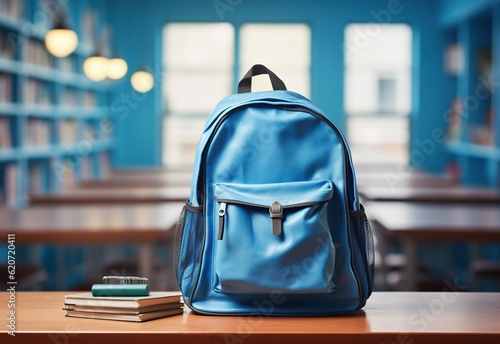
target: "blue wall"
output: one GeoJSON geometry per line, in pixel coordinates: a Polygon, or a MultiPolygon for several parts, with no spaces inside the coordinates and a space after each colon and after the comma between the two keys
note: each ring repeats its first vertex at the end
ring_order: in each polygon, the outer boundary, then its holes
{"type": "MultiPolygon", "coordinates": [[[[311,99],[324,110],[344,129],[345,123],[343,108],[343,36],[345,25],[354,22],[393,23],[407,23],[412,26],[414,34],[414,54],[411,129],[412,138],[410,155],[414,165],[440,171],[444,165],[439,146],[431,147],[433,129],[445,127],[443,116],[449,106],[453,90],[443,96],[443,91],[452,88],[443,71],[443,53],[444,39],[440,32],[439,5],[433,0],[354,0],[348,1],[332,0],[328,1],[316,0],[303,1],[295,0],[221,0],[227,4],[233,4],[232,10],[222,13],[223,20],[232,23],[237,28],[245,22],[303,22],[311,25],[312,33],[311,99]]],[[[111,100],[113,113],[116,117],[116,151],[114,157],[115,167],[161,165],[162,120],[161,87],[161,32],[164,25],[169,22],[199,21],[204,22],[220,22],[221,18],[210,0],[173,1],[169,0],[110,0],[108,14],[114,33],[114,42],[129,64],[129,76],[115,86],[116,93],[111,100]],[[128,82],[131,72],[145,66],[151,68],[156,76],[157,87],[144,96],[133,92],[128,82]]]]}
{"type": "Polygon", "coordinates": [[[448,25],[455,24],[466,19],[475,14],[484,10],[492,5],[500,2],[500,0],[473,0],[475,1],[467,0],[440,0],[440,23],[445,26],[448,25]]]}

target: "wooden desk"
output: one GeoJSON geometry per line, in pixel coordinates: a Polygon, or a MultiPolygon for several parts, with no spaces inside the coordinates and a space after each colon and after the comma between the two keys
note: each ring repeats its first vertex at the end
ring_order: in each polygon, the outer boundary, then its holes
{"type": "Polygon", "coordinates": [[[401,240],[407,260],[405,271],[406,290],[415,290],[416,286],[417,262],[417,246],[423,242],[452,242],[456,241],[473,242],[500,242],[500,205],[448,204],[438,204],[403,202],[370,202],[365,205],[369,217],[375,230],[382,231],[383,235],[393,236],[401,240]]]}
{"type": "Polygon", "coordinates": [[[36,193],[30,194],[30,202],[32,205],[45,204],[73,204],[112,203],[140,203],[163,202],[176,202],[188,200],[190,193],[190,186],[171,186],[156,188],[151,187],[127,188],[77,188],[51,193],[36,193]]]}
{"type": "Polygon", "coordinates": [[[101,206],[97,205],[65,206],[36,206],[25,209],[15,210],[0,209],[0,237],[4,243],[8,233],[15,233],[17,244],[71,244],[136,243],[139,248],[139,271],[142,276],[154,279],[151,272],[153,261],[154,244],[162,240],[172,240],[174,229],[180,214],[183,203],[171,203],[158,204],[130,204],[101,206]]]}
{"type": "Polygon", "coordinates": [[[188,167],[184,168],[181,167],[177,168],[153,167],[154,168],[149,167],[137,168],[113,169],[111,172],[111,176],[123,176],[138,175],[147,177],[150,176],[164,175],[169,174],[184,173],[192,175],[192,167],[188,167]]]}
{"type": "Polygon", "coordinates": [[[93,188],[97,187],[100,188],[109,188],[116,187],[120,188],[129,187],[154,187],[177,186],[187,186],[191,184],[192,177],[192,173],[182,172],[170,172],[163,174],[147,174],[136,173],[113,175],[109,178],[86,180],[81,182],[79,186],[93,188]]]}
{"type": "MultiPolygon", "coordinates": [[[[257,315],[250,317],[230,317],[200,316],[186,310],[185,314],[141,323],[135,323],[66,317],[62,307],[67,292],[20,292],[16,294],[16,343],[82,343],[105,344],[113,343],[126,344],[149,343],[246,343],[270,344],[285,343],[330,343],[423,343],[427,344],[440,343],[500,343],[500,293],[460,293],[452,291],[439,293],[374,293],[363,310],[353,315],[327,317],[265,317],[257,315]]],[[[2,291],[0,298],[3,319],[8,318],[8,293],[2,291]]],[[[0,336],[9,340],[5,324],[0,331],[0,336]]]]}
{"type": "Polygon", "coordinates": [[[386,187],[391,189],[395,188],[408,186],[413,187],[443,188],[448,187],[454,187],[458,184],[452,180],[445,177],[430,175],[426,173],[418,172],[414,172],[407,174],[400,174],[396,172],[360,172],[356,171],[356,179],[360,190],[365,187],[370,186],[386,187]]]}
{"type": "Polygon", "coordinates": [[[423,202],[438,202],[461,203],[489,203],[500,204],[500,192],[483,188],[463,187],[458,186],[441,188],[437,187],[410,186],[410,185],[394,187],[372,186],[367,185],[359,188],[359,193],[362,198],[371,201],[400,201],[423,202]]]}
{"type": "Polygon", "coordinates": [[[370,173],[374,172],[385,173],[412,174],[410,173],[421,174],[426,172],[415,168],[414,167],[402,164],[383,162],[374,163],[366,162],[358,162],[354,161],[354,167],[357,172],[366,172],[370,173]]]}

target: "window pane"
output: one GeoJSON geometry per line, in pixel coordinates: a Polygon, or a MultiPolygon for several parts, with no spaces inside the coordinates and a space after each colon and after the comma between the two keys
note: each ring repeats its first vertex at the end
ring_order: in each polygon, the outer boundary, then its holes
{"type": "Polygon", "coordinates": [[[192,114],[208,115],[220,99],[229,94],[232,86],[232,73],[224,72],[215,72],[206,71],[198,73],[176,72],[169,73],[165,81],[165,101],[169,112],[192,114]]]}
{"type": "Polygon", "coordinates": [[[411,29],[407,24],[351,24],[346,27],[345,34],[346,49],[345,59],[346,67],[355,66],[359,67],[364,66],[371,68],[375,66],[380,70],[406,69],[411,66],[411,38],[412,34],[411,29]]]}
{"type": "Polygon", "coordinates": [[[165,25],[164,34],[164,60],[169,68],[177,68],[184,69],[188,67],[195,69],[207,69],[217,67],[227,68],[233,66],[234,36],[234,31],[232,25],[225,23],[208,24],[178,23],[165,25]]]}
{"type": "Polygon", "coordinates": [[[391,160],[399,162],[407,160],[407,148],[409,137],[409,129],[408,116],[411,110],[411,76],[412,54],[412,32],[410,26],[403,24],[351,24],[346,27],[344,56],[345,60],[345,87],[344,102],[347,115],[347,134],[353,154],[355,160],[365,160],[370,159],[374,161],[391,160]]]}
{"type": "Polygon", "coordinates": [[[396,73],[380,73],[352,67],[345,73],[345,109],[349,115],[357,115],[361,114],[368,115],[374,115],[377,113],[390,113],[396,115],[408,115],[411,110],[411,74],[408,70],[404,72],[396,73]],[[386,108],[381,102],[388,97],[391,97],[394,106],[390,108],[386,108]],[[382,90],[381,86],[385,82],[391,82],[393,86],[389,95],[387,89],[382,90]]]}
{"type": "Polygon", "coordinates": [[[163,97],[166,113],[164,121],[163,136],[164,141],[163,160],[165,165],[170,166],[191,165],[194,160],[195,148],[202,132],[205,121],[219,100],[232,92],[233,78],[234,41],[234,29],[230,24],[224,23],[203,24],[195,23],[173,23],[165,26],[163,34],[163,97]]]}
{"type": "MultiPolygon", "coordinates": [[[[240,38],[240,66],[241,76],[245,74],[247,70],[255,64],[263,64],[279,76],[285,83],[288,89],[302,94],[307,97],[310,95],[310,43],[311,37],[310,28],[304,24],[247,24],[242,26],[240,38]]],[[[265,87],[260,79],[256,79],[254,90],[270,89],[266,80],[265,87]]]]}

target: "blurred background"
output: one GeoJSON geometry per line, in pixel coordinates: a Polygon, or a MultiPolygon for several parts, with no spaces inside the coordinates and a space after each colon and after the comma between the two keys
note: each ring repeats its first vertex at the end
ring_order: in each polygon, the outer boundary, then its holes
{"type": "MultiPolygon", "coordinates": [[[[8,280],[13,263],[19,290],[85,290],[103,275],[145,275],[157,289],[177,289],[172,267],[174,228],[183,203],[188,197],[195,150],[206,119],[219,100],[234,92],[239,80],[253,64],[262,63],[280,76],[290,90],[303,94],[324,110],[346,135],[356,169],[359,193],[372,223],[377,248],[375,289],[380,290],[465,290],[500,291],[500,121],[497,115],[500,99],[496,86],[500,83],[500,1],[494,0],[349,0],[275,0],[194,0],[181,2],[170,0],[0,0],[0,227],[1,241],[0,280],[8,280]],[[15,262],[6,258],[11,244],[16,248],[15,262]]],[[[253,86],[256,91],[270,88],[267,78],[256,77],[253,86]]]]}

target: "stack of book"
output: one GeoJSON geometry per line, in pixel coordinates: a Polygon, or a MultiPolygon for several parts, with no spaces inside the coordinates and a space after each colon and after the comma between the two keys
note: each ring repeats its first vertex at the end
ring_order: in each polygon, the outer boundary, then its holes
{"type": "Polygon", "coordinates": [[[148,296],[119,297],[115,296],[95,297],[90,293],[85,293],[66,295],[63,309],[67,312],[66,316],[98,319],[141,322],[181,314],[183,313],[183,305],[180,292],[150,292],[148,296]]]}

